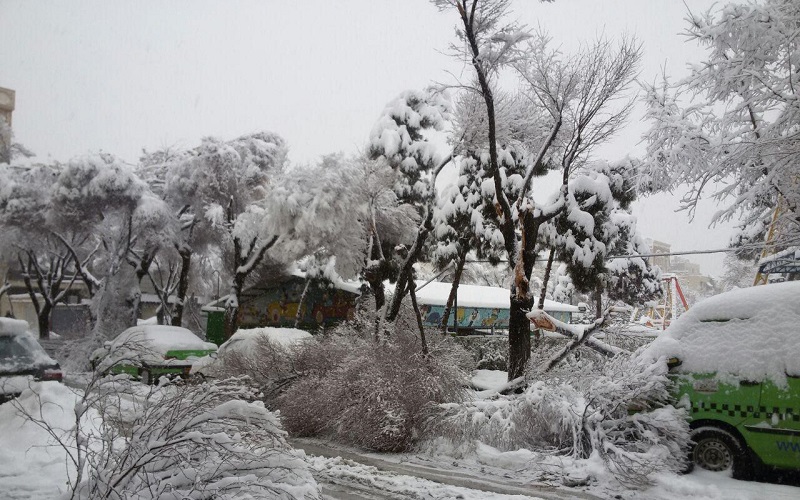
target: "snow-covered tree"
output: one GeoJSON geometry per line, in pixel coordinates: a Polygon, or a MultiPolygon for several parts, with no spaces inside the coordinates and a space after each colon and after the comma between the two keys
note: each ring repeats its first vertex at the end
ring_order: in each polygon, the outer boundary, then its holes
{"type": "MultiPolygon", "coordinates": [[[[385,163],[394,173],[394,192],[400,204],[410,204],[416,208],[420,216],[420,221],[414,241],[397,256],[400,260],[395,279],[397,283],[395,294],[385,316],[390,321],[394,321],[400,310],[401,302],[405,294],[413,285],[413,264],[418,260],[431,228],[436,195],[435,184],[436,176],[450,160],[450,156],[443,159],[436,157],[436,144],[427,134],[444,129],[452,111],[452,105],[447,94],[440,89],[430,88],[423,91],[405,91],[386,106],[370,134],[368,154],[371,159],[385,163]]],[[[394,257],[383,253],[370,256],[372,268],[391,273],[391,267],[381,263],[394,257]]],[[[380,242],[380,234],[374,233],[373,240],[380,242]]],[[[384,246],[377,244],[372,247],[376,252],[384,246]]]]}
{"type": "Polygon", "coordinates": [[[53,185],[51,209],[48,216],[55,228],[53,233],[69,251],[76,270],[83,280],[93,300],[95,331],[105,336],[114,336],[137,322],[141,292],[139,286],[147,260],[142,255],[152,255],[171,231],[170,226],[175,222],[168,208],[135,173],[132,168],[109,154],[81,156],[64,165],[53,185]],[[71,244],[77,236],[82,245],[71,244]]]}
{"type": "MultiPolygon", "coordinates": [[[[76,281],[77,276],[69,251],[53,233],[58,229],[47,216],[51,209],[51,186],[58,174],[59,165],[32,164],[24,166],[17,165],[0,169],[0,229],[4,235],[0,244],[0,252],[9,264],[19,270],[37,316],[40,339],[49,337],[52,313],[58,303],[63,303],[76,281]]],[[[75,235],[68,234],[70,244],[75,245],[79,243],[75,235]]]]}
{"type": "Polygon", "coordinates": [[[610,137],[623,123],[631,105],[614,102],[623,94],[633,78],[639,58],[638,46],[631,40],[624,40],[616,49],[603,39],[572,58],[565,58],[556,51],[547,51],[545,36],[533,37],[530,33],[504,21],[508,6],[507,0],[435,0],[435,4],[443,9],[455,8],[460,20],[457,32],[461,40],[452,47],[474,70],[475,81],[462,86],[477,95],[474,118],[464,123],[476,124],[456,139],[460,150],[482,162],[481,189],[485,210],[472,212],[491,240],[501,241],[514,279],[511,289],[511,310],[509,330],[509,378],[516,378],[523,374],[530,355],[530,323],[525,315],[533,306],[530,281],[537,254],[538,228],[567,208],[568,179],[586,159],[593,148],[610,137]],[[499,70],[514,65],[522,77],[524,94],[533,105],[527,122],[513,112],[503,113],[504,96],[497,91],[496,82],[499,70]],[[564,181],[560,195],[549,205],[538,205],[532,198],[533,178],[548,166],[560,169],[564,181]],[[533,40],[526,49],[522,46],[525,40],[533,40]]]}
{"type": "Polygon", "coordinates": [[[563,303],[572,303],[572,299],[575,292],[575,287],[567,271],[566,265],[560,264],[548,281],[546,294],[549,299],[563,303]]]}
{"type": "Polygon", "coordinates": [[[73,397],[74,405],[64,405],[65,399],[55,398],[53,390],[40,383],[34,383],[24,396],[11,402],[16,411],[49,434],[50,443],[64,450],[64,464],[67,468],[67,491],[60,498],[75,500],[110,498],[122,500],[169,499],[221,499],[270,498],[287,500],[320,499],[319,487],[313,477],[303,456],[291,447],[277,415],[266,408],[255,392],[235,378],[203,384],[161,384],[148,390],[125,375],[105,376],[97,374],[73,397]],[[74,419],[70,425],[48,419],[41,409],[53,407],[74,419]]]}
{"type": "Polygon", "coordinates": [[[683,199],[683,208],[692,214],[700,199],[708,195],[724,204],[724,208],[715,214],[711,224],[729,220],[737,221],[740,231],[733,241],[736,246],[760,246],[777,206],[779,232],[775,243],[778,249],[800,241],[800,184],[797,173],[797,160],[800,143],[798,128],[800,121],[800,52],[797,47],[797,27],[800,20],[800,4],[793,0],[765,0],[715,7],[704,15],[689,13],[687,38],[707,48],[707,59],[691,66],[691,75],[675,84],[651,85],[646,87],[646,100],[651,128],[646,135],[648,149],[640,182],[651,191],[663,191],[685,184],[691,187],[683,199]]]}
{"type": "Polygon", "coordinates": [[[629,304],[641,304],[656,297],[660,291],[659,274],[652,269],[644,258],[635,256],[647,253],[644,243],[636,229],[636,220],[627,210],[632,199],[633,189],[628,161],[614,164],[597,163],[574,177],[570,183],[565,210],[555,218],[544,225],[541,232],[546,245],[555,249],[558,259],[564,262],[575,288],[580,292],[594,295],[598,318],[602,313],[601,298],[604,293],[613,301],[619,300],[629,304]],[[611,259],[610,256],[626,256],[611,259]]]}
{"type": "Polygon", "coordinates": [[[142,271],[146,273],[160,302],[157,314],[159,323],[168,322],[175,326],[181,326],[190,284],[192,258],[200,248],[207,249],[210,242],[209,234],[203,235],[197,228],[196,219],[190,205],[186,204],[184,198],[169,190],[167,183],[175,167],[190,156],[191,152],[173,147],[167,147],[151,152],[144,150],[136,169],[137,174],[147,183],[151,190],[165,202],[173,212],[177,222],[172,233],[152,255],[142,255],[143,260],[150,265],[142,266],[142,271]]]}
{"type": "Polygon", "coordinates": [[[751,259],[746,258],[742,259],[734,254],[726,254],[723,260],[723,273],[719,280],[720,292],[725,292],[737,288],[745,288],[753,285],[757,269],[755,262],[751,259]]]}
{"type": "Polygon", "coordinates": [[[366,256],[367,229],[364,223],[367,216],[361,193],[352,187],[360,180],[361,172],[359,166],[339,155],[327,155],[315,166],[296,166],[277,179],[265,202],[267,231],[273,234],[282,234],[287,247],[291,241],[291,253],[296,256],[314,255],[324,269],[329,258],[335,260],[335,273],[344,278],[355,278],[363,267],[366,256]]]}
{"type": "Polygon", "coordinates": [[[363,204],[365,229],[367,237],[365,255],[366,260],[361,275],[369,285],[374,298],[376,310],[381,311],[385,304],[384,281],[396,279],[399,264],[394,257],[396,249],[411,246],[416,236],[419,219],[418,212],[412,204],[400,202],[394,188],[397,174],[384,159],[373,160],[364,157],[354,160],[358,174],[350,189],[356,191],[363,204]]]}
{"type": "MultiPolygon", "coordinates": [[[[227,274],[231,279],[225,315],[225,332],[228,337],[236,330],[240,295],[247,279],[264,261],[266,253],[277,241],[278,235],[264,233],[262,220],[265,214],[262,204],[267,195],[271,180],[282,172],[286,164],[287,146],[281,137],[271,132],[261,132],[243,136],[227,142],[208,137],[187,157],[181,157],[176,165],[171,166],[166,174],[166,194],[173,206],[185,207],[185,224],[191,225],[191,236],[183,241],[190,248],[206,239],[213,239],[217,241],[224,259],[227,274]]],[[[187,254],[189,249],[182,247],[187,254]]]]}

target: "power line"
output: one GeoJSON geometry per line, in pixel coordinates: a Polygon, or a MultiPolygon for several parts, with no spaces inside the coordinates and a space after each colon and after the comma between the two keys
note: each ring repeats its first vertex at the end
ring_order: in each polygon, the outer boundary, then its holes
{"type": "MultiPolygon", "coordinates": [[[[644,258],[657,257],[665,257],[689,255],[735,252],[744,249],[742,248],[724,248],[726,249],[702,250],[696,250],[682,251],[659,253],[623,255],[616,255],[608,256],[607,259],[624,258],[631,258],[640,257],[644,258]]],[[[536,259],[539,260],[547,260],[545,259],[536,259]]]]}
{"type": "MultiPolygon", "coordinates": [[[[742,250],[761,248],[764,245],[752,245],[752,246],[733,248],[702,250],[692,250],[657,253],[635,254],[631,254],[611,255],[606,257],[606,259],[629,258],[640,258],[663,257],[706,254],[736,252],[742,250]]],[[[476,260],[467,260],[466,263],[490,263],[493,261],[482,259],[476,260]]],[[[547,257],[537,257],[534,261],[547,261],[547,257]]],[[[497,263],[507,263],[507,260],[498,260],[497,263]]]]}

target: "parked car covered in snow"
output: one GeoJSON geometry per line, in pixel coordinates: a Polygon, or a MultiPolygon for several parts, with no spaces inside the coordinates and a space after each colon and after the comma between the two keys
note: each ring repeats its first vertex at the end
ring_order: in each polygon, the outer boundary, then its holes
{"type": "Polygon", "coordinates": [[[61,381],[63,377],[60,365],[47,354],[30,331],[27,322],[8,318],[0,318],[0,404],[17,396],[33,381],[61,381]]]}
{"type": "Polygon", "coordinates": [[[680,317],[642,353],[652,359],[664,358],[669,360],[671,378],[676,382],[676,399],[690,411],[693,445],[690,458],[699,467],[715,471],[731,469],[736,478],[751,478],[762,465],[785,469],[800,469],[800,282],[787,282],[734,290],[702,301],[680,317]]]}
{"type": "Polygon", "coordinates": [[[176,376],[187,377],[195,361],[217,351],[217,345],[202,340],[189,330],[181,327],[158,325],[139,325],[125,330],[121,334],[92,353],[91,362],[93,369],[104,372],[119,373],[126,373],[148,384],[154,383],[161,376],[172,377],[176,376]]]}

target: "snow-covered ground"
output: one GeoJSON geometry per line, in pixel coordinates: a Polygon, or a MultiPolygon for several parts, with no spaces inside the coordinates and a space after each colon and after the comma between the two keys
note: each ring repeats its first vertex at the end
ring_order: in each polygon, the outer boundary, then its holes
{"type": "MultiPolygon", "coordinates": [[[[556,468],[554,463],[534,462],[536,455],[524,450],[502,453],[490,447],[480,447],[474,452],[456,460],[450,456],[435,453],[393,454],[365,453],[354,449],[312,440],[297,440],[295,446],[306,450],[312,473],[330,498],[508,499],[515,498],[569,499],[616,498],[627,500],[690,498],[705,500],[753,500],[767,498],[778,500],[800,498],[800,487],[732,480],[727,473],[715,473],[699,470],[684,476],[666,474],[656,477],[656,484],[646,490],[628,490],[610,481],[569,488],[560,481],[561,474],[547,474],[547,467],[556,468]]],[[[0,404],[0,482],[3,498],[41,500],[56,498],[66,490],[69,466],[64,450],[58,447],[43,429],[26,420],[12,403],[0,404]]],[[[29,411],[38,411],[54,427],[67,429],[73,424],[76,393],[68,387],[53,381],[36,385],[45,405],[40,407],[39,400],[28,391],[18,401],[29,411]]],[[[478,372],[477,379],[485,385],[497,384],[504,381],[500,373],[478,372]]]]}
{"type": "MultiPolygon", "coordinates": [[[[5,499],[53,499],[67,490],[68,471],[74,476],[75,468],[68,462],[66,453],[63,448],[55,445],[52,437],[42,428],[23,417],[13,403],[9,402],[0,405],[0,484],[2,488],[1,496],[5,499]]],[[[44,382],[35,385],[42,401],[47,401],[46,405],[39,405],[40,400],[30,391],[26,391],[17,401],[26,411],[39,413],[52,427],[65,431],[73,426],[75,416],[73,409],[78,396],[74,390],[56,382],[44,382]]]]}

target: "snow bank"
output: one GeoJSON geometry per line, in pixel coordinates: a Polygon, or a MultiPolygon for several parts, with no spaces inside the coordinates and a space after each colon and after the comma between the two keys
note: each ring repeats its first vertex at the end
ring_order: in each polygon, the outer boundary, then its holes
{"type": "MultiPolygon", "coordinates": [[[[66,436],[75,423],[74,409],[77,397],[73,390],[58,382],[35,382],[14,402],[0,405],[0,481],[3,498],[37,500],[50,500],[67,491],[66,485],[68,472],[74,476],[74,467],[65,460],[66,454],[64,449],[54,444],[53,438],[39,426],[27,419],[16,405],[46,422],[60,434],[66,436]]],[[[99,418],[93,411],[88,418],[99,418]]],[[[70,445],[74,444],[68,437],[66,441],[70,445]]]]}
{"type": "Polygon", "coordinates": [[[786,375],[800,376],[800,288],[800,282],[787,282],[735,290],[709,298],[697,304],[679,318],[641,354],[648,359],[655,360],[662,356],[669,358],[676,357],[683,363],[673,371],[680,373],[715,373],[722,378],[756,381],[770,380],[780,385],[786,385],[786,375]]]}
{"type": "Polygon", "coordinates": [[[479,369],[474,371],[471,380],[472,386],[480,390],[498,391],[508,384],[507,371],[479,369]]]}

